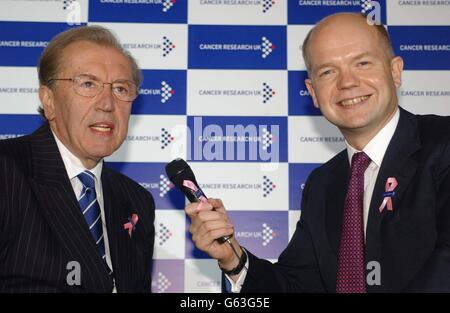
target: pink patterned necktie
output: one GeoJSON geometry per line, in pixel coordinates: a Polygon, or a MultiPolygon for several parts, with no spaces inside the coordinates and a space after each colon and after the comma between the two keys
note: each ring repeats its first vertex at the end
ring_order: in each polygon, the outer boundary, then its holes
{"type": "Polygon", "coordinates": [[[364,175],[364,173],[371,161],[369,157],[363,152],[353,154],[351,165],[351,175],[347,193],[345,200],[342,231],[339,251],[336,290],[337,293],[366,293],[364,258],[364,241],[363,218],[364,175]]]}

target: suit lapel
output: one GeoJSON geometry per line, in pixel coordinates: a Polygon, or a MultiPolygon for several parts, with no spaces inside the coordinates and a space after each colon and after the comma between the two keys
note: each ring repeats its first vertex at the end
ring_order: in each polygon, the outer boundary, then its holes
{"type": "Polygon", "coordinates": [[[65,251],[70,261],[78,261],[81,266],[81,288],[89,292],[109,292],[112,287],[94,242],[80,210],[61,157],[55,141],[47,123],[31,136],[33,173],[29,181],[43,215],[58,240],[65,251]]]}
{"type": "Polygon", "coordinates": [[[331,291],[335,290],[338,261],[338,256],[343,220],[343,213],[345,198],[347,191],[349,175],[349,171],[350,169],[346,149],[338,157],[336,164],[329,172],[327,176],[328,180],[324,182],[324,187],[325,189],[323,197],[325,201],[324,227],[325,226],[327,240],[330,248],[326,254],[326,262],[327,266],[323,270],[325,281],[326,279],[327,289],[331,291]]]}
{"type": "MultiPolygon", "coordinates": [[[[377,178],[370,205],[368,222],[366,232],[366,262],[374,260],[381,260],[381,249],[383,242],[383,237],[381,233],[382,225],[395,225],[399,222],[402,213],[400,209],[404,193],[410,183],[417,169],[417,163],[412,155],[420,148],[420,141],[417,135],[417,125],[409,113],[400,108],[401,112],[399,123],[392,139],[387,149],[380,169],[377,178]],[[386,207],[381,213],[379,209],[383,199],[382,195],[385,190],[386,179],[394,176],[398,182],[393,199],[393,211],[388,211],[386,207]]],[[[337,166],[331,169],[328,181],[324,182],[326,189],[325,218],[324,222],[328,241],[336,259],[336,268],[342,228],[344,203],[347,190],[350,169],[346,151],[343,151],[336,161],[337,166]]],[[[383,289],[390,287],[383,283],[383,289]]],[[[331,275],[335,280],[336,272],[331,275]]],[[[329,285],[334,286],[335,281],[329,285]]]]}
{"type": "Polygon", "coordinates": [[[338,254],[343,220],[343,211],[349,176],[349,172],[350,168],[346,151],[343,151],[337,161],[338,166],[333,169],[330,176],[330,180],[327,185],[326,194],[325,225],[330,245],[337,258],[338,254]]]}
{"type": "MultiPolygon", "coordinates": [[[[366,234],[366,262],[374,260],[378,261],[382,259],[382,255],[383,235],[381,231],[384,224],[396,225],[401,219],[402,211],[406,208],[401,203],[407,189],[417,169],[417,163],[413,155],[420,147],[420,141],[417,132],[417,127],[414,119],[410,118],[411,114],[401,109],[399,123],[386,151],[385,155],[378,174],[371,201],[366,234]],[[398,184],[395,190],[395,195],[391,198],[393,210],[389,211],[385,206],[381,213],[379,209],[383,199],[383,194],[386,188],[386,180],[391,177],[395,178],[398,184]]],[[[384,284],[384,288],[389,287],[384,284]]]]}
{"type": "Polygon", "coordinates": [[[136,245],[135,238],[139,228],[137,227],[130,238],[127,230],[124,228],[124,224],[128,223],[128,218],[134,213],[131,208],[120,200],[125,198],[117,195],[120,193],[120,187],[114,185],[114,181],[110,176],[109,171],[104,167],[102,174],[102,181],[104,202],[105,214],[108,232],[108,237],[111,256],[116,284],[118,291],[123,292],[132,292],[134,287],[132,283],[138,280],[136,269],[139,267],[135,264],[136,258],[136,245]]]}

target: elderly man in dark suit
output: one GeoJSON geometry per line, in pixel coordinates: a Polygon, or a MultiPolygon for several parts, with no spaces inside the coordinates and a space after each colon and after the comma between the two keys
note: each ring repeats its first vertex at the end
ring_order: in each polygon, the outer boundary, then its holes
{"type": "Polygon", "coordinates": [[[186,211],[192,220],[190,231],[196,246],[215,258],[226,275],[227,289],[236,292],[333,292],[346,293],[420,291],[450,291],[450,121],[448,117],[414,115],[399,107],[396,90],[401,84],[403,61],[393,53],[389,37],[383,26],[370,26],[362,14],[342,13],[327,17],[316,25],[305,39],[303,53],[309,76],[306,83],[315,105],[330,122],[338,127],[346,139],[346,149],[311,173],[304,188],[302,202],[302,214],[290,243],[274,265],[243,250],[233,236],[231,240],[237,254],[227,244],[220,244],[215,238],[233,235],[233,227],[220,200],[211,200],[207,203],[187,205],[186,211]]]}
{"type": "Polygon", "coordinates": [[[16,139],[0,141],[0,292],[151,292],[151,272],[154,238],[154,202],[150,193],[128,178],[106,167],[102,159],[112,154],[122,144],[126,137],[132,102],[138,96],[138,88],[141,82],[141,73],[134,59],[125,51],[112,33],[106,29],[96,26],[84,26],[61,33],[52,40],[42,54],[39,65],[39,95],[42,105],[40,111],[46,120],[43,126],[31,135],[16,139]]]}

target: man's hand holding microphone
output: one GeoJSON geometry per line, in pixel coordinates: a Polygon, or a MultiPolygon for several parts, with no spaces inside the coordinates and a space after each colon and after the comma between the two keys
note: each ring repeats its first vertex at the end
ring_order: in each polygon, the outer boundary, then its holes
{"type": "Polygon", "coordinates": [[[192,203],[185,207],[185,211],[191,221],[190,232],[192,235],[192,239],[197,248],[205,252],[214,259],[218,260],[219,266],[225,274],[234,281],[238,279],[242,270],[245,266],[247,260],[247,256],[237,241],[234,236],[234,227],[229,219],[221,199],[207,199],[203,192],[197,183],[194,175],[188,164],[183,159],[176,159],[166,165],[166,171],[170,180],[180,189],[192,203]]]}

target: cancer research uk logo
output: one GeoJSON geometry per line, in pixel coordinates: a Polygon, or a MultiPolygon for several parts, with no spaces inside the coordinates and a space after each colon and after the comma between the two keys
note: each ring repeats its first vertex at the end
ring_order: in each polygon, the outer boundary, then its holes
{"type": "Polygon", "coordinates": [[[176,45],[166,36],[164,36],[163,39],[162,50],[163,48],[163,57],[165,57],[170,54],[171,51],[176,48],[176,45]]]}
{"type": "Polygon", "coordinates": [[[175,91],[167,82],[163,81],[161,83],[162,87],[161,88],[161,102],[164,103],[168,101],[172,96],[175,92],[175,91]]]}
{"type": "Polygon", "coordinates": [[[167,226],[162,223],[159,223],[158,236],[158,242],[159,246],[163,246],[173,235],[173,233],[167,226]]]}
{"type": "Polygon", "coordinates": [[[276,186],[267,176],[263,176],[263,197],[267,197],[276,187],[276,186]]]}
{"type": "Polygon", "coordinates": [[[277,3],[276,2],[275,0],[264,0],[262,1],[263,13],[264,13],[268,12],[272,7],[273,6],[277,3]]]}
{"type": "Polygon", "coordinates": [[[224,190],[234,190],[238,191],[247,190],[255,190],[260,193],[263,198],[268,198],[277,187],[275,183],[265,174],[260,182],[246,183],[220,183],[200,184],[201,189],[224,190]]]}
{"type": "Polygon", "coordinates": [[[260,244],[264,247],[268,246],[271,241],[279,235],[270,227],[268,223],[262,223],[259,231],[252,231],[254,232],[244,231],[236,232],[236,237],[239,238],[257,238],[261,239],[260,244]]]}
{"type": "Polygon", "coordinates": [[[176,2],[176,0],[163,0],[161,4],[162,4],[163,8],[162,9],[163,12],[168,12],[176,2]]]}
{"type": "MultiPolygon", "coordinates": [[[[132,4],[141,5],[153,5],[157,5],[161,6],[161,11],[165,13],[169,11],[176,3],[176,0],[102,0],[98,1],[93,1],[95,5],[95,2],[100,2],[100,4],[117,4],[134,5],[132,4]]],[[[68,3],[76,1],[74,0],[64,0],[64,2],[68,2],[68,3]]]]}
{"type": "Polygon", "coordinates": [[[164,128],[161,128],[161,134],[160,138],[161,148],[163,150],[172,142],[176,139],[164,128]]]}
{"type": "Polygon", "coordinates": [[[157,293],[163,293],[165,292],[171,287],[172,283],[162,272],[158,272],[157,277],[156,283],[157,293]]]}
{"type": "Polygon", "coordinates": [[[209,50],[214,51],[242,52],[259,51],[261,52],[261,58],[266,59],[276,48],[275,44],[270,41],[266,36],[261,36],[259,44],[243,43],[235,43],[231,44],[225,43],[222,44],[218,43],[212,44],[206,43],[199,46],[200,50],[207,51],[209,50]]]}
{"type": "Polygon", "coordinates": [[[277,235],[277,234],[267,223],[263,223],[262,226],[262,244],[263,246],[267,246],[277,235]]]}
{"type": "Polygon", "coordinates": [[[175,139],[175,137],[171,135],[171,134],[166,128],[162,127],[160,131],[160,136],[156,136],[136,135],[128,135],[127,137],[127,141],[144,141],[159,142],[161,150],[165,150],[175,139]]]}
{"type": "Polygon", "coordinates": [[[265,58],[271,54],[275,48],[275,45],[268,39],[265,36],[261,38],[262,41],[261,46],[262,54],[262,58],[265,58]]]}
{"type": "Polygon", "coordinates": [[[160,101],[161,103],[165,103],[169,101],[171,97],[175,94],[175,91],[169,83],[163,80],[162,82],[161,80],[161,88],[157,89],[153,89],[141,88],[139,92],[140,95],[149,95],[160,96],[160,101]]]}
{"type": "Polygon", "coordinates": [[[169,180],[165,174],[162,174],[162,168],[167,164],[163,163],[159,164],[160,163],[126,163],[126,166],[132,168],[131,170],[121,172],[138,182],[143,187],[151,193],[154,197],[156,207],[161,210],[166,209],[172,209],[183,208],[185,205],[185,197],[183,193],[175,188],[175,185],[169,180]]]}
{"type": "Polygon", "coordinates": [[[276,92],[266,83],[264,81],[263,86],[263,93],[262,91],[263,99],[263,103],[267,103],[271,98],[275,96],[276,92]]]}
{"type": "Polygon", "coordinates": [[[174,185],[165,175],[161,174],[160,176],[159,187],[159,191],[160,191],[159,195],[160,197],[164,197],[170,190],[174,188],[174,185]]]}
{"type": "Polygon", "coordinates": [[[286,246],[288,242],[288,212],[258,211],[260,212],[238,211],[229,212],[230,217],[235,223],[235,235],[239,242],[259,257],[269,259],[276,259],[286,246]]]}
{"type": "Polygon", "coordinates": [[[136,49],[162,50],[162,57],[166,57],[170,55],[170,54],[176,47],[176,46],[169,37],[165,36],[162,37],[162,42],[155,42],[133,43],[124,43],[122,44],[123,48],[128,50],[135,49],[136,49]]]}
{"type": "Polygon", "coordinates": [[[189,46],[188,49],[188,67],[194,69],[286,69],[287,65],[287,55],[286,28],[281,26],[255,26],[233,25],[215,25],[211,26],[199,25],[190,25],[188,35],[189,46]]]}
{"type": "Polygon", "coordinates": [[[154,194],[153,190],[158,189],[159,191],[159,197],[162,198],[166,196],[170,190],[171,190],[175,187],[173,183],[163,174],[162,173],[159,177],[159,181],[158,183],[154,182],[140,182],[140,185],[146,189],[154,194]]]}
{"type": "Polygon", "coordinates": [[[256,97],[260,98],[263,104],[267,103],[276,95],[276,91],[267,83],[263,81],[262,89],[251,88],[245,89],[244,88],[240,89],[216,89],[218,88],[210,89],[199,89],[199,95],[206,97],[210,96],[231,97],[256,97]]]}
{"type": "Polygon", "coordinates": [[[244,6],[248,7],[252,6],[256,8],[262,9],[262,13],[266,13],[276,4],[276,0],[244,0],[246,1],[238,0],[239,1],[233,0],[224,0],[226,1],[218,0],[201,0],[199,5],[208,6],[239,6],[243,7],[244,6]]]}
{"type": "Polygon", "coordinates": [[[160,134],[159,136],[149,135],[128,135],[126,140],[129,142],[136,142],[140,141],[153,142],[159,142],[160,146],[160,149],[163,150],[167,149],[175,139],[175,138],[166,128],[162,127],[160,130],[160,134]]]}
{"type": "Polygon", "coordinates": [[[153,264],[152,271],[152,292],[157,293],[163,293],[168,292],[172,293],[177,292],[183,292],[184,282],[184,260],[168,260],[155,260],[153,264]]]}

